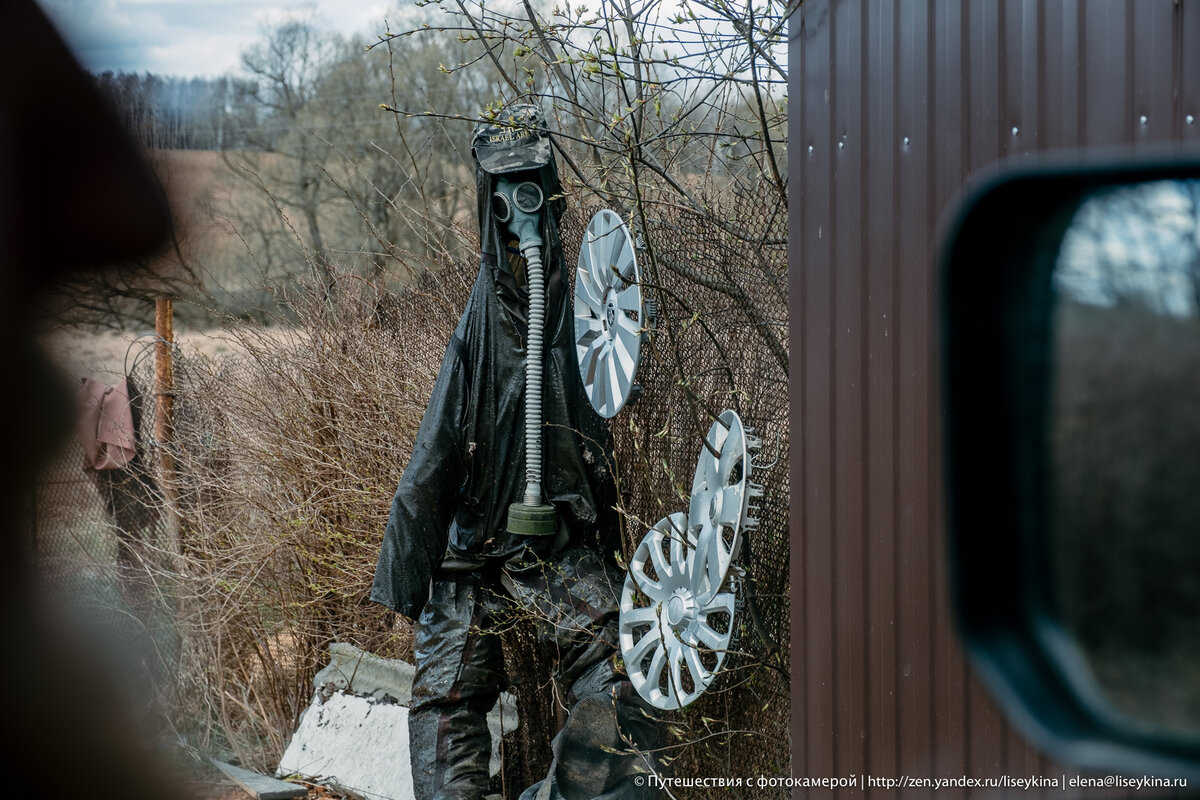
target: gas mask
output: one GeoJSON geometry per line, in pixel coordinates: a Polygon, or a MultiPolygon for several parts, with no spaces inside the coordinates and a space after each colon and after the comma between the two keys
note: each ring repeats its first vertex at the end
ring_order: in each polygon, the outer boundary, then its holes
{"type": "Polygon", "coordinates": [[[521,252],[528,258],[527,249],[535,247],[539,249],[544,245],[540,233],[541,214],[545,204],[543,191],[537,183],[531,180],[513,181],[506,177],[502,177],[497,180],[496,187],[491,200],[493,213],[497,221],[506,226],[508,232],[518,239],[521,252]]]}

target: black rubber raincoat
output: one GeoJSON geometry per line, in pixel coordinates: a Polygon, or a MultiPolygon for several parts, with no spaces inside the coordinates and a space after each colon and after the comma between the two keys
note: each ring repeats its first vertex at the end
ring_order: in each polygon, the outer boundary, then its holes
{"type": "MultiPolygon", "coordinates": [[[[552,544],[543,537],[513,537],[505,532],[508,506],[522,500],[525,486],[524,401],[528,292],[513,271],[506,249],[507,236],[493,217],[490,200],[497,178],[477,167],[476,173],[481,249],[480,270],[463,315],[448,346],[408,464],[394,498],[370,598],[409,617],[416,617],[429,597],[430,580],[447,555],[446,565],[464,568],[507,557],[529,545],[542,552],[552,544]]],[[[586,398],[575,360],[568,286],[558,225],[564,205],[554,160],[537,171],[549,208],[541,220],[547,303],[543,384],[543,486],[547,501],[557,508],[560,531],[557,544],[585,544],[610,557],[617,547],[616,497],[612,475],[610,434],[586,398]]]]}

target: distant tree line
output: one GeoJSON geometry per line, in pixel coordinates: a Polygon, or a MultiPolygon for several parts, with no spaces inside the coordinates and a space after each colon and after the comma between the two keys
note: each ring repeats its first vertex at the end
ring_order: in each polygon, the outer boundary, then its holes
{"type": "Polygon", "coordinates": [[[253,146],[249,132],[257,126],[259,113],[255,81],[229,76],[213,78],[162,76],[149,73],[140,74],[106,71],[94,77],[101,91],[110,101],[125,126],[149,149],[217,150],[242,149],[253,146]]]}

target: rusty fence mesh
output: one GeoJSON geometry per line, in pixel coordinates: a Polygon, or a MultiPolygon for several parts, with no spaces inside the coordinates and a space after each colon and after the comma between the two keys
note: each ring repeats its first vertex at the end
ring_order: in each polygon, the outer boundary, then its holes
{"type": "Polygon", "coordinates": [[[138,704],[137,710],[150,725],[170,694],[172,666],[179,656],[171,599],[169,566],[159,558],[166,531],[155,478],[146,447],[152,438],[145,426],[153,427],[153,400],[144,394],[148,381],[144,370],[132,376],[135,419],[151,410],[138,429],[143,448],[125,469],[90,471],[84,468],[84,449],[72,435],[39,479],[23,512],[25,535],[37,569],[38,590],[72,623],[72,632],[91,647],[97,661],[107,663],[113,674],[122,679],[124,693],[138,704]]]}
{"type": "MultiPolygon", "coordinates": [[[[643,279],[659,307],[660,318],[651,353],[638,372],[645,394],[613,420],[627,518],[626,547],[630,553],[648,526],[672,511],[687,511],[692,478],[705,434],[717,414],[731,408],[764,440],[762,450],[753,456],[753,480],[766,489],[757,511],[760,527],[745,533],[740,561],[747,575],[736,656],[726,662],[727,670],[694,705],[672,716],[678,750],[674,771],[678,777],[779,776],[789,772],[788,722],[790,711],[787,676],[789,635],[788,572],[788,445],[786,239],[786,209],[757,194],[713,202],[733,225],[726,231],[699,215],[668,207],[647,209],[643,279]]],[[[680,789],[677,796],[706,797],[704,789],[680,789]]],[[[758,787],[741,790],[745,797],[768,796],[758,787]]],[[[708,791],[714,796],[738,796],[724,789],[708,791]]]]}
{"type": "MultiPolygon", "coordinates": [[[[32,516],[42,575],[66,595],[92,580],[95,607],[157,631],[155,679],[168,685],[165,716],[199,748],[226,754],[253,768],[272,771],[312,694],[312,679],[332,641],[346,641],[381,656],[411,658],[411,623],[367,601],[382,530],[445,348],[474,281],[475,263],[431,270],[400,293],[384,293],[362,279],[341,280],[333,307],[300,294],[281,296],[290,318],[272,327],[230,322],[230,353],[217,357],[186,351],[176,354],[175,482],[182,554],[165,551],[161,490],[142,492],[147,515],[132,562],[112,511],[79,467],[81,454],[70,454],[41,483],[32,516]]],[[[720,411],[733,408],[764,442],[753,458],[753,480],[766,488],[757,510],[760,526],[746,534],[740,560],[746,572],[736,651],[706,694],[689,708],[662,715],[672,734],[665,753],[676,777],[779,776],[788,773],[788,516],[786,207],[764,194],[712,198],[725,224],[671,204],[645,201],[635,225],[646,247],[638,254],[645,291],[658,307],[658,324],[637,376],[645,392],[611,421],[622,505],[624,556],[630,556],[650,524],[675,511],[687,511],[691,482],[705,433],[720,411]]],[[[522,727],[506,735],[502,791],[510,798],[545,772],[549,740],[559,723],[545,658],[537,649],[532,626],[517,625],[503,637],[522,727]]],[[[593,208],[572,204],[562,227],[570,267],[593,208]]],[[[156,445],[143,428],[145,477],[158,480],[156,445]]],[[[739,796],[738,791],[679,788],[675,797],[739,796]]],[[[770,796],[751,786],[741,797],[770,796]]]]}

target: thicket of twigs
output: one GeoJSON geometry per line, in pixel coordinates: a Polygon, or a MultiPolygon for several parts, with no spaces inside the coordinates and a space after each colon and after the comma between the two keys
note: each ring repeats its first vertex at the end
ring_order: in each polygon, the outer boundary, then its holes
{"type": "Polygon", "coordinates": [[[431,315],[424,330],[379,327],[370,292],[353,297],[346,291],[336,311],[301,301],[295,306],[303,324],[288,327],[234,326],[240,354],[216,360],[184,355],[179,362],[176,455],[183,554],[177,576],[183,691],[202,745],[214,741],[235,751],[244,760],[266,770],[280,755],[311,695],[313,672],[331,641],[349,641],[379,655],[409,657],[405,624],[366,599],[391,498],[408,457],[440,357],[453,321],[431,315]]]}
{"type": "MultiPolygon", "coordinates": [[[[244,762],[269,770],[280,754],[312,692],[311,680],[329,643],[342,640],[383,656],[411,658],[408,622],[366,601],[391,496],[406,462],[438,365],[474,275],[474,265],[459,262],[432,273],[400,294],[379,294],[362,281],[342,281],[335,309],[322,302],[319,288],[294,300],[296,323],[285,327],[234,324],[239,353],[217,360],[184,353],[179,360],[176,456],[184,553],[168,583],[177,586],[182,718],[198,747],[231,749],[244,762]]],[[[787,585],[786,374],[755,326],[760,316],[780,325],[787,295],[769,292],[761,251],[750,252],[694,215],[674,213],[648,230],[665,258],[698,255],[751,289],[759,301],[749,310],[711,288],[674,278],[669,285],[648,286],[660,303],[660,323],[639,374],[646,394],[613,421],[626,558],[655,519],[688,507],[687,497],[704,433],[720,411],[732,407],[767,440],[753,478],[767,487],[759,528],[748,540],[743,560],[748,576],[737,651],[710,694],[686,711],[663,716],[673,735],[665,756],[682,775],[728,769],[731,759],[756,765],[763,775],[787,770],[787,585]]],[[[550,664],[533,647],[531,627],[506,633],[514,684],[529,726],[514,742],[522,771],[537,773],[554,720],[554,692],[544,681],[550,664]]],[[[587,212],[575,207],[565,225],[568,250],[575,252],[587,212]]],[[[761,198],[743,198],[741,208],[760,208],[761,198]]],[[[765,262],[782,270],[782,251],[765,262]]]]}

